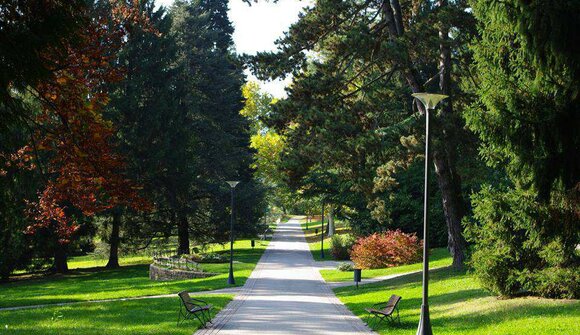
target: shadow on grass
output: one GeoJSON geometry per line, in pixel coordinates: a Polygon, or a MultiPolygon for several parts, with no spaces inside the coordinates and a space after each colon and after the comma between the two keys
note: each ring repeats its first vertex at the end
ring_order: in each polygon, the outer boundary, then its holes
{"type": "MultiPolygon", "coordinates": [[[[43,309],[6,312],[0,312],[0,323],[4,329],[0,329],[0,334],[7,334],[28,335],[45,334],[74,335],[81,334],[85,335],[110,334],[122,335],[137,334],[191,334],[199,327],[199,323],[195,321],[189,321],[177,326],[177,315],[179,308],[179,299],[175,297],[132,301],[126,301],[97,304],[86,304],[64,307],[55,307],[43,309]]],[[[213,296],[202,298],[215,306],[214,315],[231,300],[231,296],[213,296]]]]}
{"type": "MultiPolygon", "coordinates": [[[[64,275],[58,275],[0,284],[0,307],[8,307],[67,302],[122,298],[174,293],[182,290],[199,291],[219,289],[228,287],[226,280],[229,264],[225,263],[218,264],[201,264],[205,271],[220,273],[217,276],[187,280],[181,280],[165,282],[149,280],[149,264],[123,266],[117,269],[109,269],[102,267],[75,269],[64,275]]],[[[237,287],[243,285],[263,253],[264,248],[244,248],[236,249],[234,258],[236,262],[234,266],[237,287]]]]}
{"type": "MultiPolygon", "coordinates": [[[[580,301],[532,298],[532,297],[501,300],[491,295],[480,287],[475,278],[463,272],[444,268],[431,271],[429,303],[433,328],[448,334],[536,334],[539,329],[546,329],[547,333],[560,333],[563,324],[575,325],[580,313],[580,301]],[[488,327],[494,327],[491,331],[488,327]]],[[[419,321],[421,301],[421,273],[407,275],[373,284],[366,285],[357,290],[352,288],[340,288],[335,290],[339,296],[354,313],[362,317],[366,315],[364,309],[375,303],[385,300],[392,294],[400,294],[403,298],[400,303],[401,325],[382,324],[375,329],[382,333],[407,334],[416,329],[419,321]]],[[[580,326],[576,325],[576,331],[580,331],[580,326]]],[[[564,331],[560,334],[568,334],[564,331]]],[[[579,332],[572,331],[570,334],[579,332]]]]}

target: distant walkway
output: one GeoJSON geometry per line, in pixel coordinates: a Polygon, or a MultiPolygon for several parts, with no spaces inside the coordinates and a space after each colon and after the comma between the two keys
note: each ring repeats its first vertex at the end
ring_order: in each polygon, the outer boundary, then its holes
{"type": "Polygon", "coordinates": [[[286,223],[280,224],[276,230],[273,239],[255,269],[238,296],[223,309],[214,320],[214,326],[200,330],[195,334],[219,334],[223,335],[240,334],[373,334],[364,323],[344,306],[324,281],[316,267],[298,220],[293,219],[286,223]]]}

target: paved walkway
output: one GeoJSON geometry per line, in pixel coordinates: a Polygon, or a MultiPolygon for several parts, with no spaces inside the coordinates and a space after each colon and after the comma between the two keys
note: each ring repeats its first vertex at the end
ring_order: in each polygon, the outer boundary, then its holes
{"type": "Polygon", "coordinates": [[[196,335],[209,334],[319,334],[373,334],[360,319],[353,315],[336,297],[330,288],[324,281],[315,267],[313,259],[298,221],[294,219],[286,223],[281,223],[276,230],[273,239],[255,269],[238,296],[220,312],[214,320],[214,326],[198,331],[196,335]]]}

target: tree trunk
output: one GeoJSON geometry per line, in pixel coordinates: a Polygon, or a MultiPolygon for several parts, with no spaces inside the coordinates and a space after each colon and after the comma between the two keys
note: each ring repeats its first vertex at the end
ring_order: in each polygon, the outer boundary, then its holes
{"type": "Polygon", "coordinates": [[[66,246],[59,244],[57,244],[54,256],[54,260],[53,269],[56,273],[66,273],[68,270],[67,257],[66,246]]]}
{"type": "MultiPolygon", "coordinates": [[[[433,153],[433,160],[442,197],[444,213],[448,229],[448,247],[453,257],[453,267],[462,268],[464,259],[465,240],[462,234],[462,228],[461,221],[465,213],[465,204],[461,192],[461,181],[455,167],[456,144],[457,140],[454,136],[457,131],[453,124],[445,124],[445,127],[441,127],[442,133],[437,134],[440,145],[435,147],[433,153]]],[[[450,96],[451,72],[451,54],[448,42],[449,27],[442,21],[439,36],[441,40],[440,47],[440,88],[442,93],[450,96]]],[[[383,1],[383,9],[384,17],[391,41],[404,34],[404,30],[397,26],[396,13],[400,5],[398,0],[383,1]]],[[[393,63],[401,68],[406,82],[414,93],[420,92],[423,88],[419,81],[416,69],[407,55],[407,59],[393,59],[393,63]]],[[[443,122],[453,118],[452,101],[448,101],[442,109],[443,122]]],[[[447,6],[447,0],[439,0],[439,7],[447,6]]],[[[423,106],[418,105],[419,110],[423,113],[425,112],[423,106]]]]}
{"type": "Polygon", "coordinates": [[[335,234],[335,229],[334,212],[334,208],[331,206],[329,206],[328,219],[328,229],[327,236],[331,237],[332,236],[335,234]]]}
{"type": "MultiPolygon", "coordinates": [[[[458,145],[457,130],[454,121],[451,86],[451,51],[449,45],[449,29],[447,24],[441,22],[439,33],[440,42],[440,56],[439,67],[440,71],[439,82],[440,93],[451,96],[442,107],[441,116],[443,122],[440,132],[439,148],[435,148],[433,158],[438,181],[442,196],[444,213],[448,229],[448,248],[453,257],[453,267],[462,269],[465,256],[464,252],[466,243],[463,234],[461,221],[465,213],[466,205],[462,196],[461,181],[456,169],[457,143],[458,145]]],[[[447,6],[447,0],[439,0],[439,8],[447,6]]]]}
{"type": "Polygon", "coordinates": [[[178,255],[186,254],[190,254],[189,243],[189,227],[187,217],[184,215],[178,215],[178,255]]]}
{"type": "Polygon", "coordinates": [[[460,178],[456,171],[454,166],[450,164],[443,153],[438,151],[433,153],[433,160],[435,167],[439,187],[441,191],[444,213],[448,231],[448,248],[453,258],[453,267],[462,269],[465,256],[464,252],[466,243],[463,236],[462,219],[465,214],[465,203],[461,193],[461,183],[460,178]]]}
{"type": "Polygon", "coordinates": [[[120,241],[120,230],[122,215],[120,210],[114,210],[112,217],[112,228],[110,238],[110,249],[109,258],[108,262],[106,266],[108,268],[119,268],[119,263],[118,252],[120,241]]]}

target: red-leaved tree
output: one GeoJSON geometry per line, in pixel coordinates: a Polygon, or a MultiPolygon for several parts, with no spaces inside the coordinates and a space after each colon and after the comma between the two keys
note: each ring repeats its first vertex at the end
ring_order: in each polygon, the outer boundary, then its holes
{"type": "MultiPolygon", "coordinates": [[[[105,88],[107,84],[121,80],[124,72],[115,63],[127,33],[126,29],[137,24],[148,24],[138,11],[138,0],[131,4],[121,1],[111,1],[109,5],[98,8],[87,7],[79,11],[78,15],[86,17],[88,24],[59,44],[57,50],[49,46],[41,52],[41,58],[51,75],[28,89],[40,103],[40,112],[31,117],[34,127],[31,143],[11,156],[11,163],[27,168],[40,170],[46,182],[37,200],[29,202],[29,214],[32,220],[25,233],[32,234],[48,230],[54,235],[60,247],[68,244],[79,226],[76,218],[80,216],[90,216],[116,206],[124,206],[143,211],[149,207],[147,201],[140,196],[139,187],[124,174],[125,162],[115,151],[113,144],[114,126],[102,117],[102,111],[109,99],[105,88]]],[[[55,251],[55,269],[60,272],[67,270],[66,255],[55,251]]]]}

